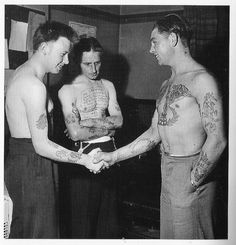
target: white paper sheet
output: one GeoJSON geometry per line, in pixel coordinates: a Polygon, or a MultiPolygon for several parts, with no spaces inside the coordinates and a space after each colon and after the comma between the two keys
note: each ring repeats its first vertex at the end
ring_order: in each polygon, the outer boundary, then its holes
{"type": "Polygon", "coordinates": [[[21,22],[13,20],[11,20],[11,29],[9,45],[9,49],[13,50],[26,52],[26,43],[27,33],[28,23],[21,22]]]}
{"type": "Polygon", "coordinates": [[[5,39],[5,63],[4,67],[5,69],[9,69],[9,63],[8,50],[8,46],[7,39],[5,39]]]}

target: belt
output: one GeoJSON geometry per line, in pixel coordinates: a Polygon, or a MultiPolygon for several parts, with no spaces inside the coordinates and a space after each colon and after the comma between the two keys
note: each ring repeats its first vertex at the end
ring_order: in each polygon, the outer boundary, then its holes
{"type": "Polygon", "coordinates": [[[163,154],[167,156],[178,158],[186,158],[195,156],[199,154],[200,152],[200,151],[190,155],[177,155],[166,152],[163,151],[163,154]]]}

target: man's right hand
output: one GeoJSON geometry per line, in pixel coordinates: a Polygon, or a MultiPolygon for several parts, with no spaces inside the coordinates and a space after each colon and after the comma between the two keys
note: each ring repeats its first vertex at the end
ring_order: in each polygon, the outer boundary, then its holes
{"type": "Polygon", "coordinates": [[[113,165],[114,165],[116,161],[115,152],[111,152],[107,153],[103,152],[98,152],[96,156],[94,156],[94,161],[92,161],[96,164],[101,163],[99,162],[103,162],[103,168],[108,168],[113,165]]]}

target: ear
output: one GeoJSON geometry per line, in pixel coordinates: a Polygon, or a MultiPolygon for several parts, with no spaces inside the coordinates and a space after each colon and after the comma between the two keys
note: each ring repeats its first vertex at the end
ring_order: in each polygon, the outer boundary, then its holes
{"type": "Polygon", "coordinates": [[[45,55],[48,53],[49,49],[47,42],[42,42],[39,47],[39,50],[45,55]]]}
{"type": "Polygon", "coordinates": [[[169,36],[170,41],[172,46],[175,47],[178,43],[178,35],[176,34],[177,33],[171,32],[169,36]]]}

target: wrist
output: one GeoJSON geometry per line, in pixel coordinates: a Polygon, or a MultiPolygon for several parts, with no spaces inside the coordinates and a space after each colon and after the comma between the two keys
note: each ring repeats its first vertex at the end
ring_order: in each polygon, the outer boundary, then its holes
{"type": "Polygon", "coordinates": [[[114,151],[113,154],[113,162],[116,163],[118,158],[118,156],[117,151],[114,151]]]}
{"type": "Polygon", "coordinates": [[[198,186],[191,178],[191,181],[190,181],[193,188],[196,189],[198,188],[198,186]]]}

